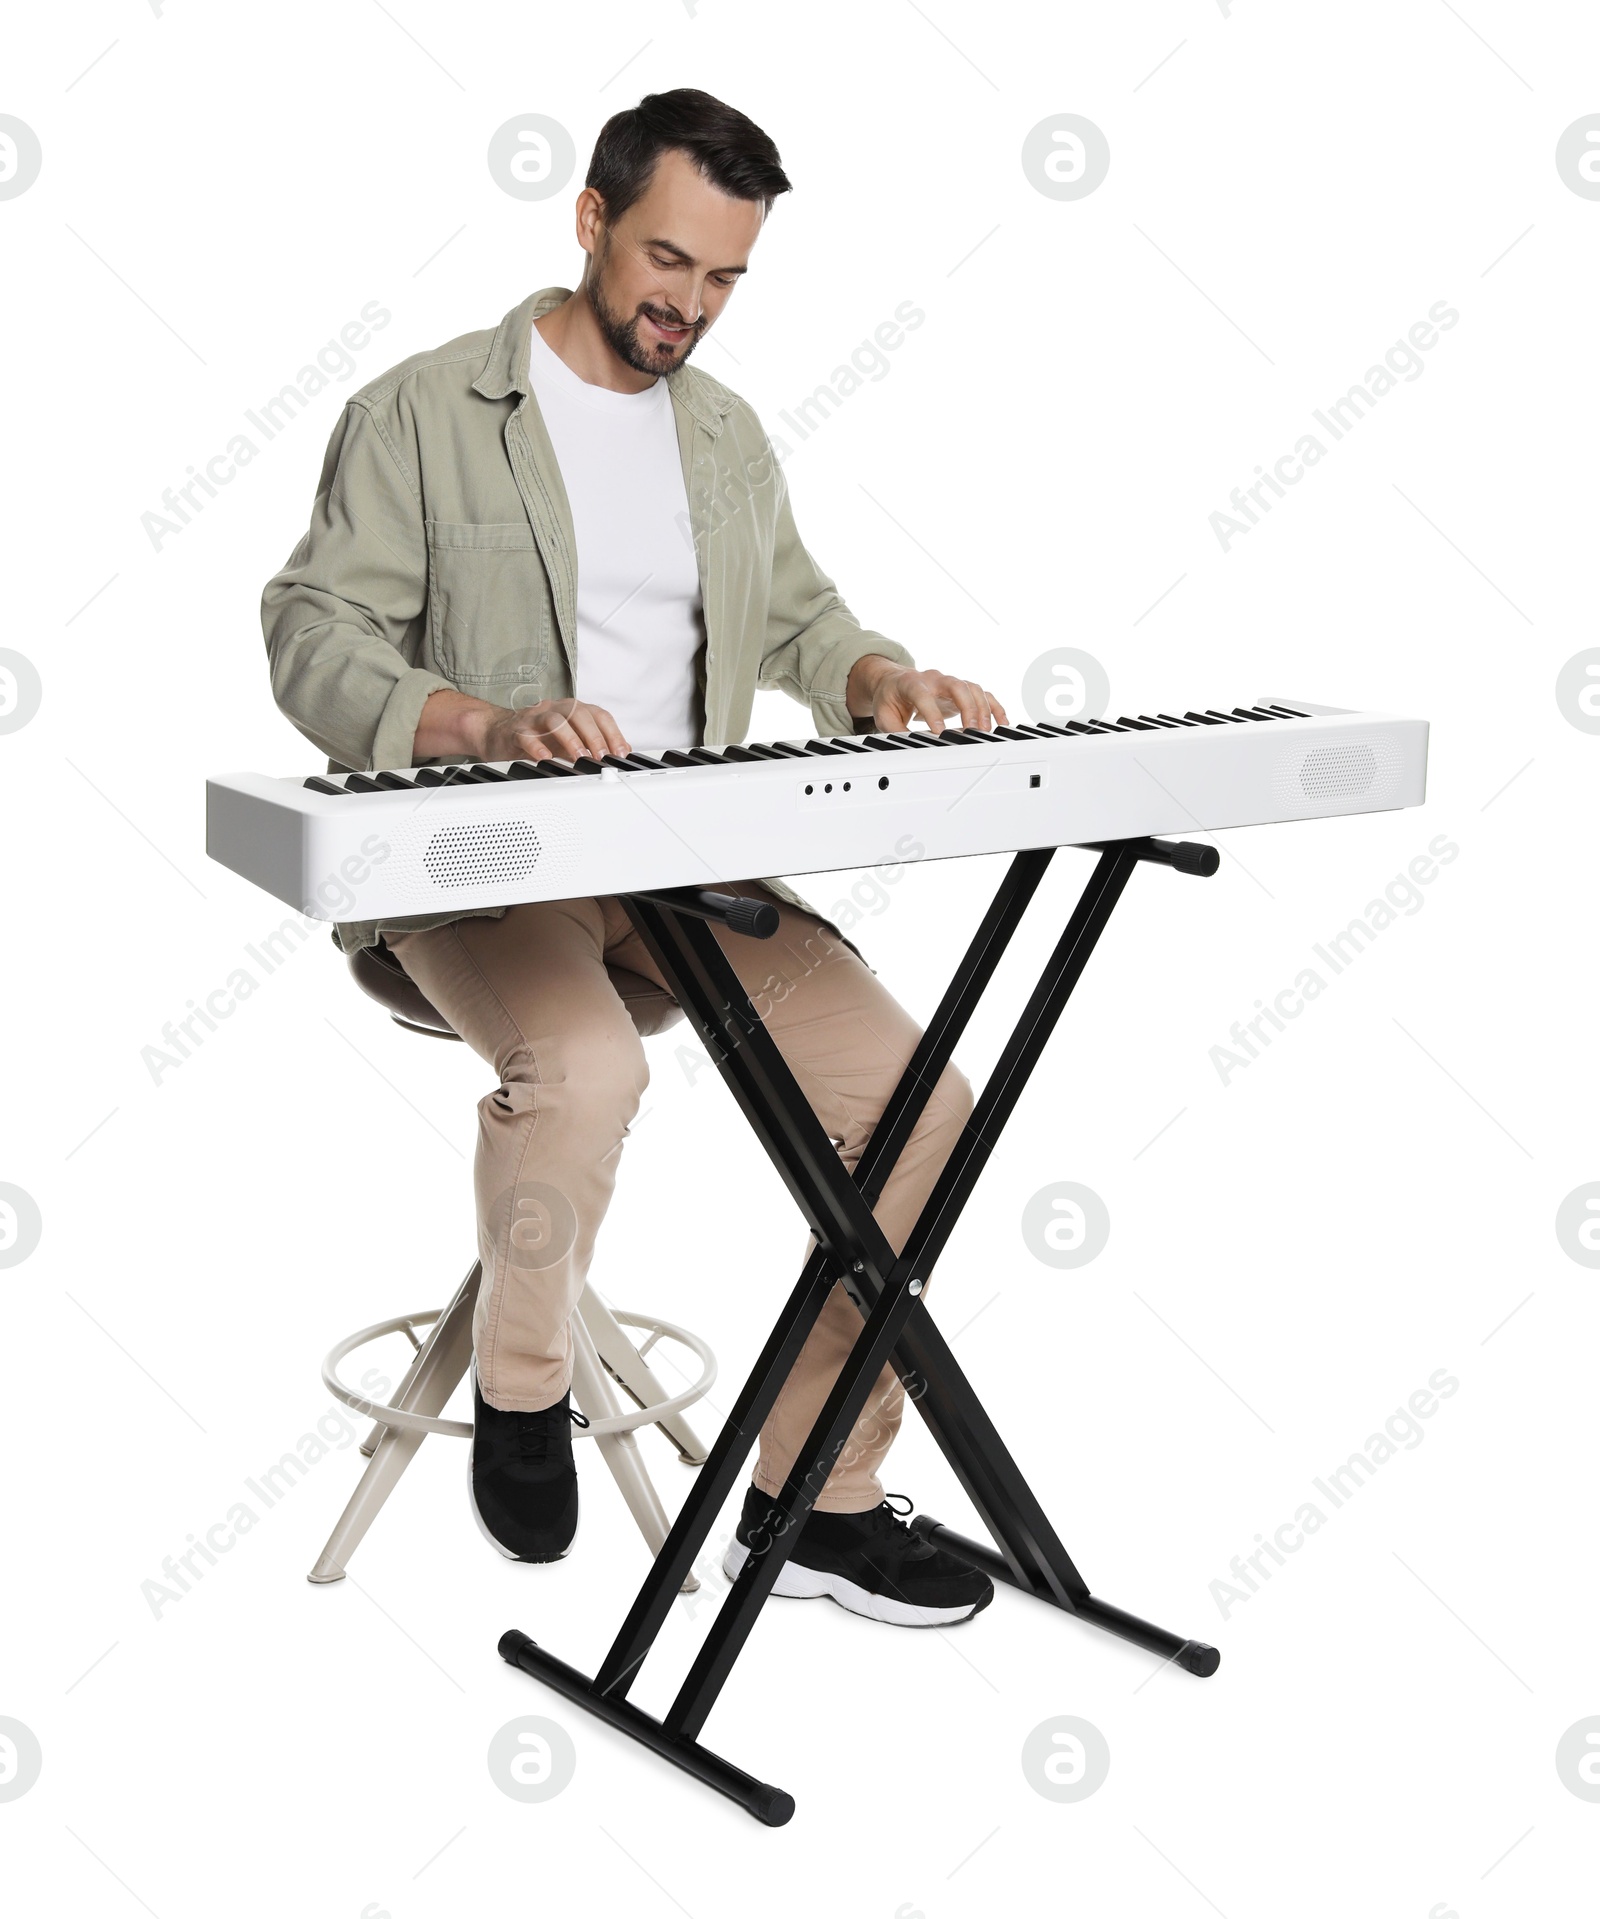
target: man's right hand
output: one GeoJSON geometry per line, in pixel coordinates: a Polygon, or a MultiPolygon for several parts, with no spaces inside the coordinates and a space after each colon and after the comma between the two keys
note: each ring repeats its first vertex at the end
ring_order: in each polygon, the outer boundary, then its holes
{"type": "Polygon", "coordinates": [[[607,753],[625,755],[632,749],[611,714],[604,709],[572,699],[547,700],[515,709],[506,708],[443,688],[425,701],[413,741],[413,759],[465,757],[491,762],[525,759],[600,757],[607,753]]]}

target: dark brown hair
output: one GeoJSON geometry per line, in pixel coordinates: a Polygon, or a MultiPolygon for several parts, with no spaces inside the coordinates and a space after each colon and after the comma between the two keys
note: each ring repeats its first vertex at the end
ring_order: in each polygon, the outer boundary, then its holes
{"type": "Polygon", "coordinates": [[[760,202],[769,213],[776,196],[792,189],[772,140],[745,115],[701,90],[682,88],[645,96],[637,106],[614,115],[603,125],[592,155],[585,183],[604,199],[608,221],[614,222],[647,191],[661,153],[670,150],[684,151],[708,182],[730,197],[760,202]]]}

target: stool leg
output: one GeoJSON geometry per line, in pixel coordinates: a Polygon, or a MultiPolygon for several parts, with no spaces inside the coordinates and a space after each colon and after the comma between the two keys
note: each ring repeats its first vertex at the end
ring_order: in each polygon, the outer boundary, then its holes
{"type": "MultiPolygon", "coordinates": [[[[423,1341],[416,1349],[406,1372],[389,1404],[401,1409],[410,1409],[407,1396],[413,1387],[427,1343],[423,1341]]],[[[381,1423],[374,1423],[359,1449],[362,1457],[370,1459],[387,1428],[381,1423]]]]}
{"type": "MultiPolygon", "coordinates": [[[[430,1345],[446,1318],[459,1307],[471,1315],[481,1277],[481,1263],[476,1262],[449,1305],[414,1354],[409,1366],[389,1404],[399,1410],[433,1412],[438,1410],[421,1407],[416,1403],[414,1394],[417,1377],[430,1345]]],[[[379,1421],[373,1425],[359,1450],[363,1456],[370,1459],[387,1428],[379,1421]]]]}
{"type": "MultiPolygon", "coordinates": [[[[423,1435],[385,1427],[365,1471],[308,1578],[311,1583],[332,1583],[344,1577],[345,1565],[420,1446],[423,1435]]],[[[472,1315],[480,1268],[476,1263],[430,1334],[403,1383],[404,1409],[438,1417],[465,1373],[471,1357],[472,1315]]]]}
{"type": "MultiPolygon", "coordinates": [[[[632,1431],[600,1436],[596,1442],[653,1555],[658,1552],[666,1538],[670,1524],[641,1457],[632,1431]]],[[[590,1297],[587,1292],[571,1323],[574,1353],[572,1396],[580,1411],[594,1420],[613,1418],[622,1411],[603,1368],[584,1316],[590,1297]]],[[[690,1592],[698,1589],[699,1581],[691,1571],[679,1590],[690,1592]]]]}
{"type": "MultiPolygon", "coordinates": [[[[641,1408],[673,1396],[669,1388],[658,1379],[628,1334],[587,1285],[580,1299],[579,1311],[591,1334],[601,1362],[641,1408]]],[[[658,1428],[677,1449],[681,1460],[687,1465],[701,1466],[707,1458],[707,1450],[681,1412],[656,1422],[658,1428]]]]}

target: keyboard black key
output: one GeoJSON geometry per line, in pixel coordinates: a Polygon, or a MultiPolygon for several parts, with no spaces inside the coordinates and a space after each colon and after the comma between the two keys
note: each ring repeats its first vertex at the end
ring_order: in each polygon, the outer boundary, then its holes
{"type": "Polygon", "coordinates": [[[1011,731],[1016,737],[1037,739],[1051,737],[1055,729],[1048,728],[1040,725],[1028,724],[1015,727],[1011,731]]]}
{"type": "Polygon", "coordinates": [[[443,784],[450,786],[472,785],[482,783],[477,773],[470,767],[457,765],[444,769],[443,784]]]}
{"type": "Polygon", "coordinates": [[[585,755],[578,758],[573,762],[574,771],[579,774],[593,776],[602,774],[604,769],[600,759],[585,755]]]}
{"type": "Polygon", "coordinates": [[[417,787],[436,787],[445,784],[445,770],[434,767],[427,767],[416,770],[413,784],[417,787]]]}
{"type": "Polygon", "coordinates": [[[305,778],[303,784],[307,789],[324,794],[338,796],[343,795],[347,789],[325,778],[318,776],[305,778]]]}
{"type": "Polygon", "coordinates": [[[634,770],[647,770],[651,771],[668,770],[662,759],[635,752],[626,756],[626,764],[634,770]]]}
{"type": "Polygon", "coordinates": [[[547,778],[568,777],[576,777],[576,768],[571,764],[555,758],[548,758],[530,762],[535,777],[547,778]]]}
{"type": "Polygon", "coordinates": [[[868,735],[863,738],[863,745],[870,750],[882,752],[903,750],[908,743],[903,739],[880,735],[868,735]]]}
{"type": "Polygon", "coordinates": [[[1233,715],[1241,720],[1255,722],[1263,722],[1268,716],[1257,713],[1254,709],[1245,708],[1232,709],[1233,715]]]}
{"type": "Polygon", "coordinates": [[[693,767],[701,763],[688,752],[676,749],[668,749],[662,753],[661,758],[666,766],[684,768],[693,767]]]}
{"type": "Polygon", "coordinates": [[[1221,723],[1240,723],[1232,713],[1224,712],[1218,709],[1207,709],[1208,715],[1221,723]]]}
{"type": "Polygon", "coordinates": [[[1190,718],[1180,718],[1162,713],[1156,717],[1175,727],[1188,727],[1197,723],[1190,718]]]}
{"type": "Polygon", "coordinates": [[[997,726],[993,729],[994,736],[1010,741],[1022,741],[1031,737],[1030,733],[1021,729],[1007,725],[997,726]]]}
{"type": "Polygon", "coordinates": [[[1310,715],[1283,706],[1274,705],[1269,709],[1285,718],[1306,718],[1310,715]]]}
{"type": "Polygon", "coordinates": [[[1209,714],[1192,711],[1187,711],[1184,717],[1195,724],[1211,726],[1221,724],[1221,720],[1209,714]]]}
{"type": "Polygon", "coordinates": [[[751,744],[749,750],[755,758],[765,761],[785,760],[793,756],[780,751],[770,743],[751,744]]]}
{"type": "Polygon", "coordinates": [[[509,768],[508,777],[513,780],[530,780],[537,777],[537,763],[529,760],[520,760],[513,763],[509,768]]]}
{"type": "Polygon", "coordinates": [[[492,765],[480,763],[473,766],[470,770],[477,779],[487,783],[496,783],[504,781],[509,777],[505,769],[492,765]]]}
{"type": "Polygon", "coordinates": [[[1160,730],[1153,722],[1149,722],[1124,716],[1119,716],[1118,725],[1126,730],[1140,731],[1153,730],[1160,730]]]}
{"type": "Polygon", "coordinates": [[[722,749],[722,757],[726,763],[759,763],[761,757],[759,753],[750,747],[741,744],[727,746],[722,749]]]}
{"type": "Polygon", "coordinates": [[[1070,738],[1074,736],[1069,726],[1053,723],[1040,723],[1035,730],[1042,735],[1054,738],[1070,738]]]}
{"type": "Polygon", "coordinates": [[[804,749],[808,755],[815,757],[843,757],[843,749],[831,742],[814,739],[804,743],[804,749]]]}
{"type": "Polygon", "coordinates": [[[858,739],[832,736],[828,742],[822,742],[843,753],[862,753],[865,749],[863,742],[858,739]]]}
{"type": "Polygon", "coordinates": [[[726,763],[723,750],[704,746],[689,749],[689,758],[697,764],[720,766],[726,763]]]}
{"type": "Polygon", "coordinates": [[[371,793],[383,791],[376,780],[363,774],[354,772],[346,776],[345,792],[371,793]]]}
{"type": "Polygon", "coordinates": [[[393,769],[378,772],[373,777],[380,788],[390,791],[399,790],[411,790],[412,780],[393,769]]]}
{"type": "Polygon", "coordinates": [[[781,741],[772,743],[772,751],[775,757],[786,759],[803,759],[809,757],[804,746],[797,742],[781,741]]]}

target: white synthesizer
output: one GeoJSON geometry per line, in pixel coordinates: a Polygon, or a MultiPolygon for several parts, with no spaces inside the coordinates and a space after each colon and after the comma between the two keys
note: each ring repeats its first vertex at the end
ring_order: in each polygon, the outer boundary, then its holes
{"type": "Polygon", "coordinates": [[[207,781],[207,853],[310,918],[360,920],[723,881],[1185,833],[1411,807],[1424,800],[1428,727],[1426,721],[1291,702],[1265,701],[1249,707],[974,730],[878,734],[581,759],[431,767],[293,778],[234,773],[207,781]]]}

